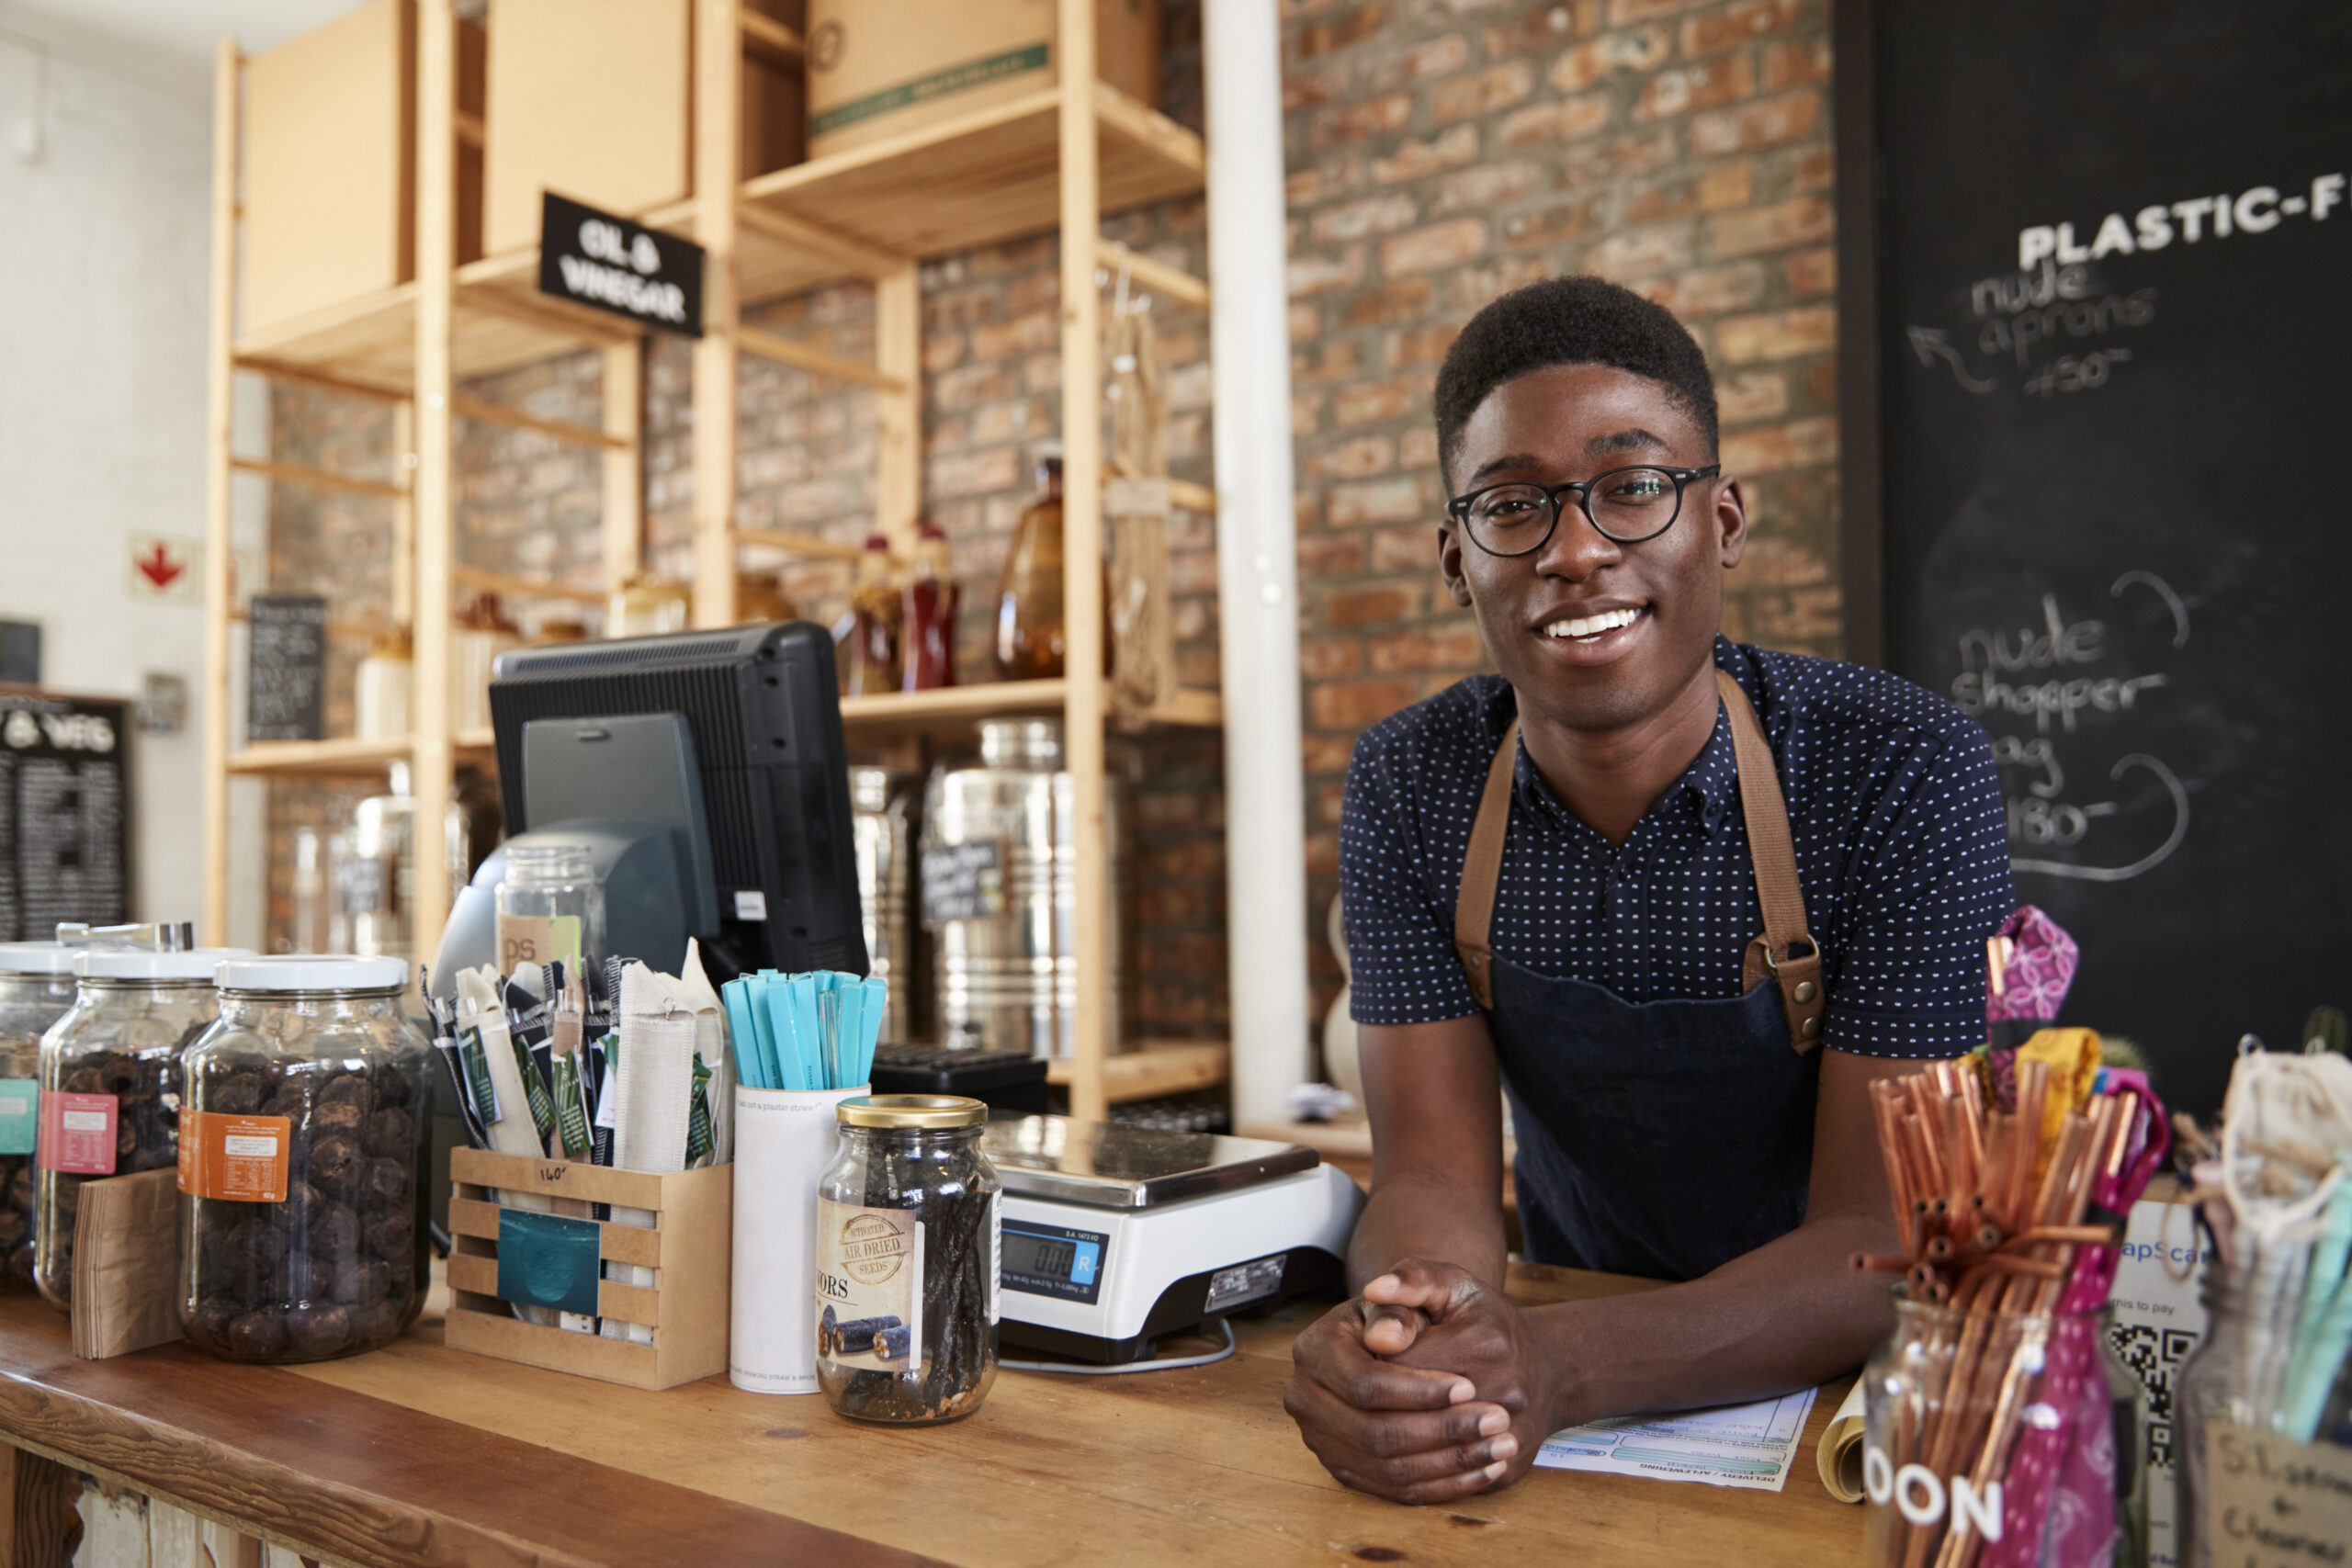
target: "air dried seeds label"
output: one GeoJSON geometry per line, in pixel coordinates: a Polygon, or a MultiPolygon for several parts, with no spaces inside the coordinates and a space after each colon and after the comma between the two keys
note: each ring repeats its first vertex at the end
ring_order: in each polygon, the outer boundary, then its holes
{"type": "Polygon", "coordinates": [[[21,1156],[35,1152],[38,1120],[38,1079],[0,1079],[0,1156],[21,1156]]]}
{"type": "Polygon", "coordinates": [[[111,1176],[116,1170],[118,1103],[115,1095],[52,1092],[40,1098],[39,1156],[43,1168],[62,1173],[111,1176]]]}
{"type": "Polygon", "coordinates": [[[923,1271],[922,1229],[914,1211],[855,1206],[820,1198],[819,1204],[816,1269],[816,1298],[820,1358],[844,1369],[922,1373],[923,1271]]]}
{"type": "Polygon", "coordinates": [[[182,1115],[179,1132],[177,1190],[197,1198],[244,1201],[284,1202],[288,1196],[290,1132],[290,1118],[280,1116],[253,1116],[192,1111],[182,1115]]]}

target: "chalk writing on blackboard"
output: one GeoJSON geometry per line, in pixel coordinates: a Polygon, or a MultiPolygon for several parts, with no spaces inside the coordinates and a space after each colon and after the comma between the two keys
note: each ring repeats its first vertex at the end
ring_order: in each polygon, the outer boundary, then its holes
{"type": "Polygon", "coordinates": [[[326,604],[323,598],[312,595],[254,596],[247,608],[250,632],[247,735],[249,741],[314,740],[322,738],[326,604]]]}
{"type": "MultiPolygon", "coordinates": [[[[2171,684],[2165,671],[2100,669],[2114,656],[2105,620],[2067,615],[2056,592],[2041,595],[2039,624],[1970,627],[1957,637],[1961,668],[1949,691],[1956,705],[1993,728],[1993,755],[2006,780],[2021,773],[2026,791],[2007,796],[2007,821],[2014,871],[2095,882],[2122,882],[2143,874],[2166,861],[2186,839],[2190,820],[2189,793],[2173,768],[2154,753],[2137,750],[2118,759],[2108,771],[2107,783],[2118,785],[2153,784],[2160,789],[2171,816],[2160,843],[2118,864],[2056,859],[2029,852],[2070,851],[2089,841],[2100,823],[2127,814],[2120,799],[2067,800],[2063,739],[2109,716],[2122,720],[2171,684]],[[2030,736],[2007,728],[2014,720],[2030,720],[2030,736]]],[[[2186,647],[2190,628],[2188,604],[2160,575],[2135,568],[2118,576],[2109,588],[2110,600],[2143,592],[2161,600],[2173,619],[2172,649],[2186,647]]]]}

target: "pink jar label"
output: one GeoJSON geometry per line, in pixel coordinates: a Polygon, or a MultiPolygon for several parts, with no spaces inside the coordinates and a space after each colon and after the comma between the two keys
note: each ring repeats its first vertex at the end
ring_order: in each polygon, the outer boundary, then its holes
{"type": "Polygon", "coordinates": [[[118,1100],[112,1094],[44,1093],[40,1100],[39,1162],[43,1168],[63,1173],[111,1176],[116,1170],[118,1100]]]}

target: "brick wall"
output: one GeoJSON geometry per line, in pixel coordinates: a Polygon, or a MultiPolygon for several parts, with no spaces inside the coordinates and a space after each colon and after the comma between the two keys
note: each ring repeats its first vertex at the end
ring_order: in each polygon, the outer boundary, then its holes
{"type": "MultiPolygon", "coordinates": [[[[1484,665],[1475,626],[1438,589],[1432,525],[1442,500],[1427,400],[1436,366],[1462,321],[1504,288],[1578,269],[1621,279],[1673,308],[1697,331],[1717,369],[1724,419],[1724,463],[1746,481],[1756,535],[1728,594],[1726,630],[1779,647],[1834,652],[1837,611],[1828,24],[1826,0],[1283,0],[1311,906],[1318,1016],[1340,976],[1320,938],[1333,876],[1339,792],[1354,736],[1367,724],[1484,665]]],[[[967,679],[987,674],[988,598],[1029,486],[1029,462],[1060,421],[1056,248],[1043,238],[930,263],[922,270],[926,509],[948,532],[966,595],[958,656],[967,679]]],[[[1224,1027],[1222,806],[1216,738],[1160,734],[1142,740],[1124,769],[1136,794],[1138,1027],[1152,1034],[1214,1033],[1224,1027]]],[[[740,403],[742,521],[855,540],[869,528],[876,422],[872,397],[747,357],[740,403]]],[[[598,461],[533,434],[460,425],[461,560],[589,584],[597,577],[598,461]]],[[[647,363],[648,563],[673,574],[686,570],[694,418],[686,348],[664,340],[647,363]]],[[[282,487],[275,504],[273,581],[364,596],[382,560],[342,543],[370,535],[361,504],[316,502],[282,487]]],[[[1179,516],[1170,543],[1182,669],[1188,684],[1216,684],[1214,535],[1204,519],[1179,516]]],[[[1159,323],[1171,369],[1176,473],[1209,478],[1204,321],[1164,305],[1159,323]]],[[[289,389],[276,403],[280,450],[293,460],[356,462],[384,441],[379,416],[289,389]]],[[[761,324],[854,357],[872,354],[872,294],[845,286],[766,308],[761,324]]],[[[594,420],[596,361],[583,355],[511,374],[472,389],[554,418],[594,420]]],[[[1113,219],[1107,232],[1195,271],[1205,259],[1199,202],[1113,219]]],[[[1176,0],[1170,12],[1164,106],[1199,125],[1198,5],[1176,0]]],[[[829,620],[843,607],[843,568],[786,563],[786,584],[807,615],[829,620]]]]}

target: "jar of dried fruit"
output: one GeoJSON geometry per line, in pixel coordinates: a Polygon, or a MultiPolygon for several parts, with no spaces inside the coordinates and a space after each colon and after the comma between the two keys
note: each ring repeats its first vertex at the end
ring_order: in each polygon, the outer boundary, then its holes
{"type": "Polygon", "coordinates": [[[430,1046],[401,1011],[408,968],[401,959],[298,955],[239,960],[220,965],[220,1018],[185,1056],[186,1103],[180,1145],[182,1327],[196,1347],[229,1360],[279,1363],[307,1361],[375,1349],[401,1335],[420,1312],[427,1282],[424,1150],[430,1129],[430,1046]]]}

